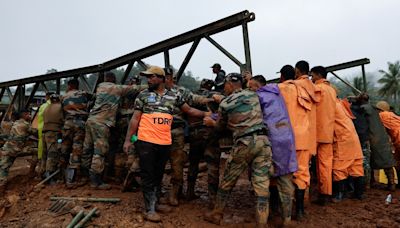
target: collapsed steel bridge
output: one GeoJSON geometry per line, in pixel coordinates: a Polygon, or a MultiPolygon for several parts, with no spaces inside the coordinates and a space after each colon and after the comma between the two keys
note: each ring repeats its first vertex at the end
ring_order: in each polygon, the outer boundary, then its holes
{"type": "Polygon", "coordinates": [[[169,68],[170,64],[169,50],[191,43],[192,44],[177,72],[178,81],[179,80],[200,42],[205,39],[219,50],[239,67],[241,71],[247,70],[251,72],[251,63],[249,39],[248,28],[248,23],[255,20],[255,14],[246,10],[227,17],[195,29],[138,50],[105,62],[95,65],[31,77],[15,80],[0,83],[0,102],[4,96],[9,96],[10,102],[6,109],[1,111],[1,122],[5,119],[9,119],[13,111],[19,111],[30,107],[31,103],[40,86],[45,91],[49,91],[45,83],[49,81],[56,83],[56,93],[60,94],[61,79],[73,77],[80,80],[83,89],[88,91],[95,92],[97,85],[103,81],[104,72],[109,71],[126,65],[126,68],[121,83],[125,82],[135,63],[139,64],[142,68],[146,69],[146,65],[142,59],[162,53],[164,56],[164,66],[169,68]],[[241,25],[243,36],[244,53],[245,61],[241,62],[220,44],[210,36],[241,25]],[[92,85],[89,84],[85,75],[96,74],[96,82],[92,85]],[[26,90],[28,84],[33,84],[33,88],[28,97],[25,97],[26,90]],[[17,87],[13,92],[12,87],[17,87]]]}

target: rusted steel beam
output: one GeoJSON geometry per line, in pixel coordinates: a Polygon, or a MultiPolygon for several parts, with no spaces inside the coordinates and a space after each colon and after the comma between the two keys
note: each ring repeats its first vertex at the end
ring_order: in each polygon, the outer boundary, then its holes
{"type": "Polygon", "coordinates": [[[236,58],[224,48],[213,39],[211,37],[207,36],[205,36],[206,39],[218,49],[230,59],[237,65],[240,67],[243,65],[240,61],[236,58]]]}
{"type": "Polygon", "coordinates": [[[124,73],[124,75],[122,79],[121,80],[121,84],[125,84],[126,79],[128,78],[129,74],[131,71],[135,62],[136,61],[133,61],[129,63],[124,73]]]}
{"type": "Polygon", "coordinates": [[[348,62],[338,64],[326,67],[327,72],[329,72],[341,70],[345,69],[359,66],[367,64],[371,63],[369,62],[371,61],[367,58],[362,58],[364,59],[360,59],[348,62]]]}
{"type": "MultiPolygon", "coordinates": [[[[250,52],[250,45],[249,41],[248,28],[247,23],[243,22],[242,27],[243,37],[244,47],[245,57],[245,61],[244,70],[251,72],[252,72],[252,66],[250,52]]],[[[243,69],[241,70],[242,72],[243,70],[243,69]]]]}
{"type": "Polygon", "coordinates": [[[6,90],[6,88],[1,88],[0,95],[0,104],[1,102],[1,101],[6,90]]]}
{"type": "Polygon", "coordinates": [[[183,62],[176,75],[177,79],[178,82],[180,79],[185,69],[194,53],[201,39],[202,38],[198,38],[198,39],[194,41],[183,62]]]}
{"type": "Polygon", "coordinates": [[[21,85],[18,85],[16,90],[15,93],[12,98],[5,114],[4,116],[3,114],[1,121],[2,121],[6,118],[8,118],[9,119],[14,108],[15,108],[14,106],[17,99],[16,99],[18,96],[19,92],[21,88],[21,85]]]}
{"type": "Polygon", "coordinates": [[[83,86],[85,91],[90,92],[92,91],[89,84],[86,79],[84,75],[82,75],[78,78],[80,78],[82,83],[81,83],[83,86]]]}
{"type": "Polygon", "coordinates": [[[170,66],[170,57],[168,49],[167,51],[164,51],[164,64],[165,68],[169,68],[170,66]]]}
{"type": "Polygon", "coordinates": [[[30,94],[30,95],[25,103],[25,109],[29,108],[30,103],[34,97],[37,90],[40,84],[38,81],[37,83],[35,83],[30,94]]]}
{"type": "Polygon", "coordinates": [[[61,87],[60,83],[61,84],[60,80],[62,79],[58,78],[56,80],[56,93],[59,94],[60,94],[60,85],[61,87]]]}

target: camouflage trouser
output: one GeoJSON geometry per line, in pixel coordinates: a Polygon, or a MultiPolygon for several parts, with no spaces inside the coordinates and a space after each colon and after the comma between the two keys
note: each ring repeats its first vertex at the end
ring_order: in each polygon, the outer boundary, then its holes
{"type": "Polygon", "coordinates": [[[104,159],[109,149],[109,144],[108,139],[109,141],[110,132],[109,127],[104,124],[99,123],[92,121],[87,121],[85,131],[85,138],[83,146],[82,163],[82,168],[91,172],[95,174],[101,174],[104,170],[105,165],[104,163],[104,159]]]}
{"type": "Polygon", "coordinates": [[[79,168],[81,164],[81,159],[83,147],[83,143],[85,138],[85,120],[77,118],[73,119],[71,118],[65,120],[62,132],[61,159],[67,160],[69,156],[69,168],[79,168]]]}
{"type": "Polygon", "coordinates": [[[269,188],[270,178],[273,174],[272,155],[270,144],[267,136],[263,135],[254,135],[240,138],[235,141],[233,149],[227,161],[223,179],[219,185],[218,194],[219,195],[229,194],[240,176],[245,170],[246,172],[249,165],[252,167],[252,183],[256,196],[269,198],[269,188]]]}
{"type": "Polygon", "coordinates": [[[52,173],[56,170],[59,163],[60,155],[60,153],[58,149],[58,141],[57,143],[59,132],[51,131],[45,131],[47,132],[43,132],[43,153],[41,163],[41,170],[47,172],[52,173]]]}
{"type": "Polygon", "coordinates": [[[198,127],[200,128],[196,128],[190,129],[190,144],[189,161],[190,163],[188,171],[188,176],[187,178],[189,182],[194,182],[196,181],[199,170],[199,163],[205,152],[207,139],[209,138],[210,132],[214,129],[205,127],[198,127]]]}
{"type": "Polygon", "coordinates": [[[291,217],[292,205],[293,198],[294,192],[295,189],[292,181],[293,175],[292,173],[285,175],[276,177],[277,179],[277,186],[279,194],[281,210],[282,215],[281,213],[282,218],[286,218],[291,217]]]}
{"type": "Polygon", "coordinates": [[[171,178],[171,182],[172,184],[182,186],[183,184],[183,170],[185,162],[186,162],[187,156],[186,152],[183,150],[185,141],[184,140],[184,129],[181,127],[173,129],[172,129],[171,133],[172,137],[172,143],[170,151],[171,171],[172,169],[171,178]]]}
{"type": "Polygon", "coordinates": [[[0,186],[5,185],[6,185],[9,170],[16,158],[20,156],[23,152],[24,142],[20,141],[18,141],[8,140],[1,149],[0,154],[1,155],[0,162],[0,186]]]}
{"type": "Polygon", "coordinates": [[[207,163],[208,185],[208,192],[210,197],[212,197],[216,196],[219,184],[220,170],[219,171],[220,165],[221,150],[219,149],[219,145],[218,138],[216,135],[212,134],[209,139],[206,143],[206,147],[205,149],[204,156],[207,163]]]}
{"type": "Polygon", "coordinates": [[[371,171],[372,173],[370,160],[371,154],[370,144],[367,140],[367,142],[364,142],[360,145],[362,146],[363,158],[364,177],[364,182],[366,186],[369,186],[371,182],[371,171]]]}

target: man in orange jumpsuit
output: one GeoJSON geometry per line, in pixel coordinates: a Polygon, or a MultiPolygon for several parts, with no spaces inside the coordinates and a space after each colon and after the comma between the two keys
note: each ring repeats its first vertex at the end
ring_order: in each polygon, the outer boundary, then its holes
{"type": "Polygon", "coordinates": [[[319,93],[316,88],[308,78],[307,74],[309,70],[308,62],[301,61],[296,64],[296,74],[292,66],[288,65],[284,66],[281,70],[281,83],[278,85],[285,102],[293,129],[295,137],[296,152],[298,164],[298,171],[294,173],[295,194],[296,202],[296,215],[297,220],[301,220],[304,216],[304,196],[305,190],[310,184],[309,164],[312,153],[315,153],[316,149],[316,128],[315,113],[316,109],[315,104],[319,99],[319,93]],[[295,74],[297,78],[295,81],[295,74]]]}
{"type": "Polygon", "coordinates": [[[332,193],[332,175],[333,153],[334,125],[335,120],[336,98],[336,91],[331,86],[328,80],[326,79],[327,75],[326,69],[321,66],[317,66],[311,69],[312,80],[315,84],[317,88],[321,90],[321,100],[316,106],[316,110],[317,144],[317,161],[316,159],[318,182],[319,198],[316,202],[317,204],[324,205],[332,193]]]}
{"type": "Polygon", "coordinates": [[[379,115],[381,120],[387,131],[390,136],[393,145],[395,149],[394,157],[396,161],[396,168],[398,178],[400,175],[400,117],[398,116],[394,113],[390,111],[390,106],[387,102],[383,101],[379,101],[376,105],[376,107],[379,111],[379,115]]]}
{"type": "Polygon", "coordinates": [[[333,200],[335,202],[341,201],[343,196],[345,185],[344,181],[350,176],[353,177],[354,185],[354,197],[361,200],[363,192],[363,178],[364,174],[363,165],[363,155],[361,145],[356,130],[351,118],[355,118],[344,106],[338,98],[336,102],[335,119],[334,130],[333,159],[333,176],[334,186],[336,187],[335,196],[333,200]]]}

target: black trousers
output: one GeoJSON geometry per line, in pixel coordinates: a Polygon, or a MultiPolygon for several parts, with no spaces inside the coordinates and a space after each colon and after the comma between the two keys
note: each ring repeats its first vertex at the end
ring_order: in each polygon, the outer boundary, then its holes
{"type": "Polygon", "coordinates": [[[169,157],[170,149],[170,145],[160,145],[138,140],[135,144],[135,148],[139,156],[140,162],[139,161],[140,167],[140,173],[142,185],[142,190],[144,193],[147,192],[157,191],[157,189],[161,189],[161,183],[162,181],[166,163],[169,157]]]}

